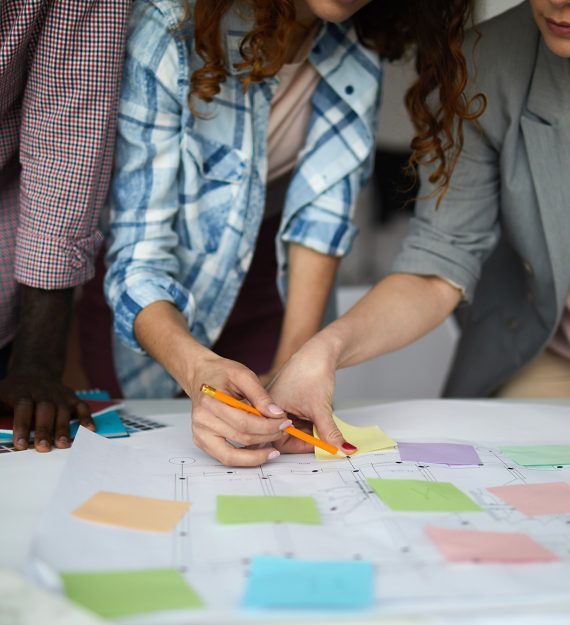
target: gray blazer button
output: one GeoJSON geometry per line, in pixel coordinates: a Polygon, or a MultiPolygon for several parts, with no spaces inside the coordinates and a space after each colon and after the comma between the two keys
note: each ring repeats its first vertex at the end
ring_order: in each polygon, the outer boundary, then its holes
{"type": "Polygon", "coordinates": [[[505,323],[506,327],[509,331],[514,332],[518,329],[519,325],[519,321],[515,318],[508,318],[505,323]]]}
{"type": "Polygon", "coordinates": [[[525,261],[524,260],[523,265],[524,269],[527,274],[527,275],[532,276],[534,275],[534,272],[532,267],[529,262],[525,261]]]}

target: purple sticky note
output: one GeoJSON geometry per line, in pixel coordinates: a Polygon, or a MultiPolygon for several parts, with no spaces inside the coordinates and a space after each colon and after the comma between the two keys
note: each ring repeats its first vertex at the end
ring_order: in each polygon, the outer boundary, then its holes
{"type": "Polygon", "coordinates": [[[412,443],[398,442],[398,448],[402,461],[409,461],[425,463],[456,465],[478,465],[482,464],[480,459],[473,446],[465,444],[435,443],[412,443]]]}

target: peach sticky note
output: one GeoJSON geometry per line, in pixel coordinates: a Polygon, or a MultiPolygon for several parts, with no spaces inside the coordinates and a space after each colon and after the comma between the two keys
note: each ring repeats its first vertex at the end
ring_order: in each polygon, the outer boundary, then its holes
{"type": "MultiPolygon", "coordinates": [[[[351,457],[372,452],[393,450],[396,446],[396,442],[393,440],[377,426],[363,427],[355,426],[345,422],[333,414],[333,420],[347,441],[356,446],[358,450],[355,454],[351,454],[351,457]]],[[[338,455],[333,455],[325,451],[315,447],[315,457],[320,460],[339,459],[338,455]]],[[[315,427],[314,435],[319,437],[315,427]]]]}
{"type": "Polygon", "coordinates": [[[554,483],[524,484],[487,488],[489,492],[498,497],[510,506],[528,516],[570,514],[570,484],[562,482],[554,483]]]}
{"type": "Polygon", "coordinates": [[[455,562],[491,563],[515,564],[524,563],[541,563],[558,561],[559,557],[539,544],[526,534],[517,533],[479,531],[456,529],[450,529],[428,526],[425,531],[443,554],[448,561],[455,562]]]}
{"type": "Polygon", "coordinates": [[[173,530],[190,507],[190,503],[136,496],[104,491],[100,491],[71,513],[75,517],[87,521],[131,529],[158,532],[168,532],[173,530]]]}

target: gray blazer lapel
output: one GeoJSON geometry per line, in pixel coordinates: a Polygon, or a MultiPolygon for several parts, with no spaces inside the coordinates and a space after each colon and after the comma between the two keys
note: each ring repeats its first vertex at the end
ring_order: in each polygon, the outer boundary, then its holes
{"type": "Polygon", "coordinates": [[[541,39],[538,47],[536,64],[527,102],[527,110],[522,113],[521,124],[547,242],[555,280],[558,311],[562,310],[567,296],[570,283],[570,61],[552,54],[541,39]]]}

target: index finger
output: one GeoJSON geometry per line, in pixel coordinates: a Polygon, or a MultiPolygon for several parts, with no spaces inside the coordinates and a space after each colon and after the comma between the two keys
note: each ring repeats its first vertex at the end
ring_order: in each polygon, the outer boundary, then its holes
{"type": "Polygon", "coordinates": [[[202,403],[203,407],[210,411],[236,431],[250,434],[265,435],[274,435],[280,431],[280,426],[289,420],[284,412],[282,419],[272,419],[262,416],[257,416],[243,410],[226,405],[210,397],[205,396],[202,403]]]}

